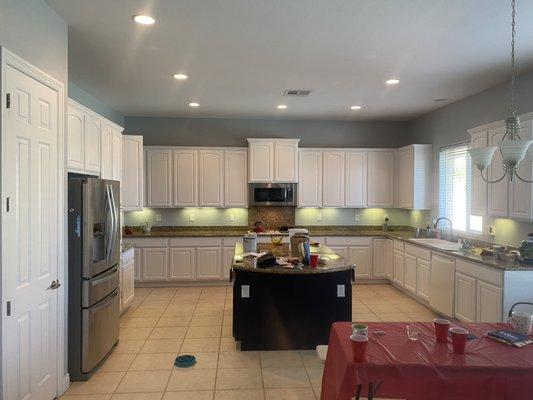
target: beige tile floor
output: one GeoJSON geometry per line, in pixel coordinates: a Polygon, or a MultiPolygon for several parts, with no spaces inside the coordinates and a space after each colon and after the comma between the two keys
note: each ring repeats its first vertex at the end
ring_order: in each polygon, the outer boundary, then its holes
{"type": "MultiPolygon", "coordinates": [[[[135,302],[121,318],[120,341],[118,346],[94,376],[88,382],[74,382],[62,399],[67,400],[289,400],[319,400],[323,365],[313,351],[241,352],[232,337],[232,287],[189,287],[184,288],[137,288],[135,292],[135,302]],[[188,369],[173,368],[173,361],[177,354],[190,354],[196,355],[197,365],[188,369]]],[[[433,319],[434,315],[430,310],[389,285],[356,285],[353,290],[353,321],[421,321],[433,319]]]]}

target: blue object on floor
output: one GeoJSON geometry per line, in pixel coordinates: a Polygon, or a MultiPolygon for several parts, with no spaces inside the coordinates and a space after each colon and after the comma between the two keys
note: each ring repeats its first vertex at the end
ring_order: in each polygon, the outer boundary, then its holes
{"type": "Polygon", "coordinates": [[[194,356],[190,355],[181,355],[176,358],[175,361],[174,365],[177,367],[184,368],[190,367],[196,364],[196,360],[194,356]]]}

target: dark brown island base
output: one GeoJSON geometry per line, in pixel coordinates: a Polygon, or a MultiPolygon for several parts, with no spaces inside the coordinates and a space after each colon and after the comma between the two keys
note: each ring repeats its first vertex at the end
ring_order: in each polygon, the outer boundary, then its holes
{"type": "MultiPolygon", "coordinates": [[[[239,242],[235,247],[232,271],[233,287],[233,333],[235,340],[240,341],[242,350],[293,350],[314,349],[318,345],[328,343],[330,327],[334,321],[352,321],[352,299],[351,284],[354,278],[354,266],[325,246],[310,249],[318,254],[326,263],[315,268],[305,267],[300,269],[294,268],[290,269],[281,267],[259,268],[245,267],[242,262],[243,254],[243,246],[239,242]]],[[[258,244],[258,251],[269,250],[277,256],[289,256],[289,245],[258,244]]]]}

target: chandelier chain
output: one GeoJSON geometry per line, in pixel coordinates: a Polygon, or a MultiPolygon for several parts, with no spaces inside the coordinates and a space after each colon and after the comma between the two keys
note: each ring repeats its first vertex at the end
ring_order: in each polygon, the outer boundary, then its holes
{"type": "Polygon", "coordinates": [[[516,0],[511,0],[512,12],[512,26],[511,49],[511,103],[510,110],[513,115],[516,113],[515,96],[515,37],[516,31],[515,33],[515,28],[516,22],[515,24],[516,10],[515,8],[516,4],[516,0]]]}

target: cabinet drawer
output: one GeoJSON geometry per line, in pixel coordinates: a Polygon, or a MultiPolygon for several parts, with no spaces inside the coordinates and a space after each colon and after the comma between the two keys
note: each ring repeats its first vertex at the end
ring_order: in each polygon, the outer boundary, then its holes
{"type": "Polygon", "coordinates": [[[344,236],[333,236],[331,237],[326,237],[326,244],[329,246],[370,246],[372,241],[372,237],[366,237],[344,236]]]}
{"type": "Polygon", "coordinates": [[[462,260],[458,258],[456,261],[456,270],[468,275],[472,276],[502,288],[502,274],[501,272],[479,264],[466,261],[462,260]]]}
{"type": "Polygon", "coordinates": [[[429,262],[431,257],[431,253],[430,250],[427,250],[418,246],[413,245],[409,244],[405,244],[405,253],[425,260],[429,262]]]}
{"type": "Polygon", "coordinates": [[[234,237],[223,237],[222,240],[222,246],[226,247],[230,246],[233,247],[238,243],[242,243],[242,236],[238,236],[234,237]]]}
{"type": "Polygon", "coordinates": [[[182,237],[180,238],[176,238],[170,239],[169,244],[170,247],[204,247],[221,246],[221,242],[222,242],[221,238],[217,237],[182,237]]]}
{"type": "Polygon", "coordinates": [[[139,248],[148,247],[167,247],[168,243],[168,239],[164,238],[127,238],[123,239],[125,243],[130,244],[131,244],[135,247],[139,248]]]}
{"type": "Polygon", "coordinates": [[[393,246],[395,250],[399,250],[404,251],[404,242],[400,240],[394,239],[393,242],[393,246]]]}

